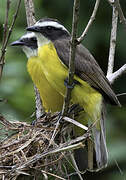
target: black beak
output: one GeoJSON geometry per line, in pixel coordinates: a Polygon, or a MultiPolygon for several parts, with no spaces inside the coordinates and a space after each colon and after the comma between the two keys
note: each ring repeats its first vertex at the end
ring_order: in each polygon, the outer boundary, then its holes
{"type": "Polygon", "coordinates": [[[29,31],[36,32],[40,32],[40,28],[36,26],[29,26],[31,27],[27,27],[26,30],[29,31]]]}
{"type": "Polygon", "coordinates": [[[13,42],[9,45],[14,46],[21,46],[25,45],[25,43],[19,40],[13,42]]]}

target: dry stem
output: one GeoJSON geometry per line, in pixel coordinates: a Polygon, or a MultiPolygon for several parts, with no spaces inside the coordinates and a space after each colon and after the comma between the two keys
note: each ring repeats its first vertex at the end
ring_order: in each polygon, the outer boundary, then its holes
{"type": "MultiPolygon", "coordinates": [[[[36,21],[34,16],[35,14],[33,0],[24,0],[25,7],[26,11],[26,15],[27,21],[28,26],[30,26],[34,24],[35,24],[36,21]]],[[[36,86],[34,85],[35,96],[36,106],[36,118],[38,119],[42,116],[44,112],[44,108],[42,107],[42,103],[39,92],[36,86]]]]}
{"type": "Polygon", "coordinates": [[[118,18],[118,12],[115,7],[113,7],[112,22],[111,34],[110,41],[110,43],[109,55],[108,64],[107,76],[108,80],[110,76],[111,78],[112,72],[113,74],[114,62],[115,51],[116,43],[117,30],[118,18]]]}
{"type": "Polygon", "coordinates": [[[115,7],[118,12],[120,20],[120,24],[121,22],[124,26],[126,31],[126,19],[123,13],[119,0],[108,0],[109,3],[114,7],[115,7]]]}
{"type": "Polygon", "coordinates": [[[8,21],[8,17],[9,13],[8,15],[10,5],[10,1],[8,0],[7,3],[7,7],[8,9],[6,11],[6,15],[5,24],[6,28],[5,29],[7,30],[4,30],[5,34],[6,35],[3,35],[4,38],[1,51],[2,52],[0,58],[0,78],[1,80],[3,69],[3,67],[5,63],[5,57],[6,49],[10,36],[12,32],[12,30],[13,28],[18,14],[21,2],[21,0],[18,1],[17,4],[16,11],[13,17],[13,19],[10,27],[9,30],[8,35],[7,32],[8,21]]]}
{"type": "Polygon", "coordinates": [[[79,17],[79,10],[80,4],[80,0],[76,0],[74,1],[73,10],[73,14],[72,29],[72,34],[70,42],[70,47],[69,62],[69,69],[68,73],[69,71],[68,78],[68,86],[70,87],[67,87],[65,98],[64,104],[63,106],[63,110],[62,114],[65,115],[67,114],[68,110],[71,97],[71,92],[73,88],[72,89],[73,83],[73,81],[75,69],[74,65],[75,55],[77,43],[77,29],[79,17]]]}
{"type": "Polygon", "coordinates": [[[116,44],[116,38],[117,28],[118,16],[119,14],[120,21],[124,26],[126,31],[126,18],[125,18],[119,2],[119,0],[108,0],[108,2],[112,5],[113,9],[112,24],[111,37],[110,42],[110,46],[109,57],[108,66],[107,77],[109,81],[111,84],[124,73],[126,73],[126,64],[123,65],[120,69],[113,73],[114,63],[115,50],[116,44]]]}
{"type": "Polygon", "coordinates": [[[125,63],[122,67],[115,72],[113,73],[108,77],[109,81],[111,84],[115,82],[114,81],[118,78],[123,74],[126,73],[126,65],[125,63]]]}
{"type": "Polygon", "coordinates": [[[88,23],[81,36],[77,39],[78,43],[81,43],[84,39],[84,38],[86,35],[90,27],[95,19],[97,11],[99,6],[100,0],[96,0],[96,1],[93,12],[88,23]]]}

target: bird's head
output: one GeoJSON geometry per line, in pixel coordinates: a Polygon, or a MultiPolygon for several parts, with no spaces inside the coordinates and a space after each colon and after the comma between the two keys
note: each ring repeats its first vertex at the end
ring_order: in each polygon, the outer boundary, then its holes
{"type": "Polygon", "coordinates": [[[49,18],[44,18],[42,19],[41,19],[32,26],[28,27],[27,30],[30,31],[35,32],[35,33],[37,37],[38,41],[42,41],[40,43],[41,45],[43,40],[43,43],[46,43],[50,41],[54,41],[58,39],[67,38],[71,37],[69,32],[58,20],[49,18]]]}
{"type": "Polygon", "coordinates": [[[11,43],[11,46],[19,46],[21,47],[28,58],[33,56],[37,56],[37,47],[38,49],[37,43],[37,39],[35,35],[35,33],[31,32],[28,33],[24,35],[18,40],[11,43]]]}

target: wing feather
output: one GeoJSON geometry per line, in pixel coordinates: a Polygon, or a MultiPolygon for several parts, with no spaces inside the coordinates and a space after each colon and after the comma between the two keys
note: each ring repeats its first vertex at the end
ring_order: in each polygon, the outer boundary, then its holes
{"type": "MultiPolygon", "coordinates": [[[[98,64],[94,58],[88,50],[81,44],[79,45],[78,45],[76,49],[75,64],[75,74],[81,78],[83,80],[87,82],[93,87],[99,91],[104,97],[104,98],[112,104],[116,105],[120,105],[120,104],[115,94],[112,89],[110,84],[108,80],[105,76],[103,72],[98,64]]],[[[58,55],[61,61],[68,67],[69,65],[69,54],[70,44],[68,39],[63,39],[61,40],[57,40],[53,42],[56,49],[58,55]]]]}

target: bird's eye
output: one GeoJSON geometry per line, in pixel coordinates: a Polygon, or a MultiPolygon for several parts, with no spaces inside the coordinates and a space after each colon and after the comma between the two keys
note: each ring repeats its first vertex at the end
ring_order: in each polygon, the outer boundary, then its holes
{"type": "Polygon", "coordinates": [[[25,40],[21,39],[20,38],[20,42],[23,42],[25,40]]]}
{"type": "Polygon", "coordinates": [[[36,41],[36,38],[34,37],[30,39],[33,41],[36,41]]]}
{"type": "Polygon", "coordinates": [[[47,26],[47,28],[48,30],[52,30],[54,28],[51,26],[47,26]]]}

